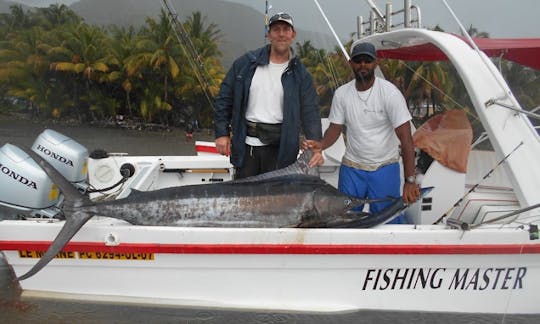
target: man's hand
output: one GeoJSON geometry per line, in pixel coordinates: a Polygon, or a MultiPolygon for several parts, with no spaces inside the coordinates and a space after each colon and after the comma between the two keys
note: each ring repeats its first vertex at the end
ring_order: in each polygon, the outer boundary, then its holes
{"type": "Polygon", "coordinates": [[[419,199],[420,193],[419,186],[415,183],[413,183],[405,182],[403,186],[403,195],[402,197],[405,204],[411,204],[415,202],[419,199]]]}
{"type": "Polygon", "coordinates": [[[309,163],[309,167],[313,167],[322,165],[324,163],[324,159],[322,153],[322,145],[319,141],[311,140],[306,140],[302,142],[302,150],[310,150],[314,153],[309,163]]]}
{"type": "Polygon", "coordinates": [[[230,156],[231,152],[230,143],[230,137],[228,136],[222,136],[217,138],[216,138],[215,142],[217,151],[222,155],[229,156],[230,156]]]}

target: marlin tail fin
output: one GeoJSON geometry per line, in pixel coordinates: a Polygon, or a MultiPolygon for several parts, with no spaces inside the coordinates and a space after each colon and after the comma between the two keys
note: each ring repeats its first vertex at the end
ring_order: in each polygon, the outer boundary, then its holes
{"type": "MultiPolygon", "coordinates": [[[[32,276],[38,272],[54,258],[65,246],[78,231],[93,215],[82,212],[76,211],[73,213],[64,213],[66,220],[64,225],[46,252],[34,266],[26,273],[17,279],[23,280],[32,276]]],[[[40,156],[27,147],[22,148],[32,159],[39,164],[51,179],[59,188],[65,197],[64,205],[69,205],[70,209],[78,207],[93,205],[89,198],[80,193],[75,187],[52,166],[40,156]]]]}
{"type": "Polygon", "coordinates": [[[46,252],[34,266],[26,273],[18,278],[18,280],[23,280],[29,278],[38,272],[52,260],[65,246],[69,241],[78,231],[93,215],[82,212],[77,212],[70,216],[72,217],[67,218],[64,225],[46,252]]]}

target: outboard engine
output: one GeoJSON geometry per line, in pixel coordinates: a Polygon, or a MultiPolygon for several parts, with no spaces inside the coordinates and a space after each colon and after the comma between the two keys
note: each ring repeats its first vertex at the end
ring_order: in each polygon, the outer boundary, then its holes
{"type": "Polygon", "coordinates": [[[0,190],[0,201],[3,205],[26,212],[30,212],[34,216],[39,216],[54,217],[58,212],[55,207],[60,204],[59,190],[52,182],[45,172],[41,168],[31,157],[19,148],[9,143],[0,148],[0,177],[1,181],[0,190]]]}
{"type": "Polygon", "coordinates": [[[32,145],[32,150],[38,154],[57,170],[70,182],[82,192],[86,192],[88,187],[87,180],[87,166],[89,154],[86,148],[72,139],[50,129],[45,129],[38,137],[32,145]]]}
{"type": "MultiPolygon", "coordinates": [[[[35,217],[46,217],[50,218],[60,216],[61,212],[60,208],[63,200],[58,188],[36,162],[26,153],[19,148],[9,143],[0,148],[0,204],[19,211],[21,215],[35,217]]],[[[32,146],[32,150],[41,156],[56,169],[69,181],[83,193],[88,187],[87,180],[87,162],[89,154],[86,148],[64,135],[48,129],[41,133],[32,146]]]]}

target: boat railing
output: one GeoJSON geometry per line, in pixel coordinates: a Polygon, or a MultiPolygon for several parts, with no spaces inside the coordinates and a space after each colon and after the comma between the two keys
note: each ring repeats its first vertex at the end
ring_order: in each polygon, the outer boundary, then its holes
{"type": "Polygon", "coordinates": [[[384,15],[373,2],[372,0],[366,0],[371,8],[369,20],[365,22],[363,16],[357,16],[357,34],[358,38],[362,38],[378,32],[388,32],[395,28],[400,27],[410,28],[413,27],[422,28],[421,12],[419,7],[411,4],[411,0],[404,0],[404,5],[402,10],[392,11],[392,3],[386,3],[385,11],[384,15]],[[398,15],[403,15],[403,21],[395,24],[393,22],[393,17],[398,15]]]}

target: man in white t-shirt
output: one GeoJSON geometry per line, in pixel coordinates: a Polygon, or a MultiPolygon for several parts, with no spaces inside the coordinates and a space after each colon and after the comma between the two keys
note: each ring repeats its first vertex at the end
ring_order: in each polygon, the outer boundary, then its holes
{"type": "MultiPolygon", "coordinates": [[[[338,190],[356,197],[373,199],[400,196],[400,169],[399,165],[400,147],[404,170],[403,201],[407,203],[414,203],[419,197],[419,188],[415,180],[414,149],[410,125],[411,116],[403,96],[393,84],[383,79],[375,77],[374,71],[377,66],[376,50],[372,44],[356,41],[352,46],[351,56],[349,63],[355,75],[355,79],[337,89],[334,95],[329,118],[330,124],[321,141],[307,140],[303,143],[303,147],[313,150],[315,154],[310,162],[311,167],[324,163],[321,151],[332,145],[340,136],[343,126],[346,126],[346,148],[340,169],[338,190]]],[[[377,213],[386,207],[390,202],[370,203],[370,212],[377,213]]],[[[395,219],[392,223],[405,223],[401,216],[395,219]]]]}

